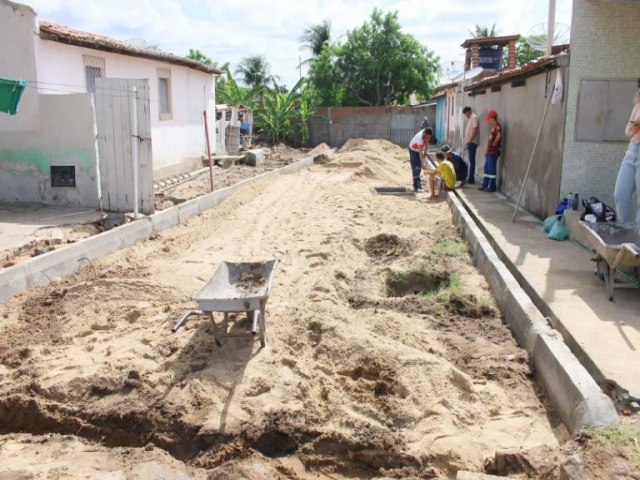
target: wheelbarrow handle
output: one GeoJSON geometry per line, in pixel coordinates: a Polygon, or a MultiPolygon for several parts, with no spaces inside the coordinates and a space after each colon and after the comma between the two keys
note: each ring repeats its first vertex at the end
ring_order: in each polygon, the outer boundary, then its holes
{"type": "Polygon", "coordinates": [[[199,310],[191,310],[186,312],[185,312],[175,324],[171,330],[173,334],[174,333],[180,328],[181,328],[188,318],[193,315],[197,315],[202,316],[207,314],[203,311],[199,310]]]}

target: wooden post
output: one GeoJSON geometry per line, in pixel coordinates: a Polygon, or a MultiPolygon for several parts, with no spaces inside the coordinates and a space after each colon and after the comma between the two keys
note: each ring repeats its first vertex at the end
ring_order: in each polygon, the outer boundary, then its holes
{"type": "Polygon", "coordinates": [[[203,111],[205,131],[207,151],[209,164],[210,174],[210,181],[211,191],[215,190],[214,189],[213,174],[213,166],[211,152],[210,147],[210,143],[208,125],[208,121],[207,114],[206,110],[203,111]]]}

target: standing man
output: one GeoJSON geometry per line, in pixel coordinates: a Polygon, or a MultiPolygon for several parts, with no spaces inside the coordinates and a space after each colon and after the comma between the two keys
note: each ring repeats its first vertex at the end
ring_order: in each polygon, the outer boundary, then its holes
{"type": "Polygon", "coordinates": [[[491,127],[491,132],[489,138],[485,156],[484,177],[482,186],[479,190],[487,192],[496,192],[496,187],[497,165],[498,158],[501,153],[501,148],[502,132],[500,123],[498,121],[498,115],[496,111],[490,109],[485,118],[489,123],[491,127]]]}
{"type": "Polygon", "coordinates": [[[475,171],[476,153],[479,141],[479,120],[477,115],[473,112],[471,107],[465,106],[463,110],[463,113],[468,120],[465,132],[465,136],[464,139],[469,157],[469,172],[467,182],[469,185],[475,184],[475,171]]]}
{"type": "Polygon", "coordinates": [[[431,128],[426,128],[421,130],[414,136],[409,145],[409,149],[410,163],[412,172],[414,192],[418,193],[422,191],[422,186],[420,177],[422,166],[423,165],[430,139],[433,133],[431,128]]]}

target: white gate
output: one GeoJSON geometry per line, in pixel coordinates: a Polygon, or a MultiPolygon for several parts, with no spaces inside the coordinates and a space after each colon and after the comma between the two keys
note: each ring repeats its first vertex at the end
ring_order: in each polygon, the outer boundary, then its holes
{"type": "Polygon", "coordinates": [[[139,210],[146,215],[154,212],[154,204],[149,87],[148,80],[104,78],[96,78],[96,91],[95,96],[97,131],[103,210],[115,212],[130,212],[134,210],[134,164],[132,150],[132,134],[133,130],[131,105],[134,86],[136,90],[137,136],[139,141],[134,143],[138,149],[139,168],[138,173],[139,210]]]}

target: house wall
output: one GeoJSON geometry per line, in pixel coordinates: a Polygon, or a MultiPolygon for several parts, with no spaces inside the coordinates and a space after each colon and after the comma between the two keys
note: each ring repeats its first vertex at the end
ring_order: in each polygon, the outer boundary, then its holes
{"type": "Polygon", "coordinates": [[[0,43],[2,50],[0,57],[0,76],[6,78],[27,80],[28,85],[21,98],[18,113],[12,116],[5,113],[0,113],[0,132],[36,130],[38,126],[38,93],[34,82],[37,78],[34,51],[33,33],[35,28],[35,13],[30,7],[13,3],[5,0],[0,0],[0,43]]]}
{"type": "Polygon", "coordinates": [[[42,92],[49,93],[86,92],[83,55],[90,55],[105,59],[105,78],[118,78],[149,79],[150,84],[152,143],[154,177],[156,178],[201,165],[201,156],[206,154],[203,113],[206,107],[210,117],[210,134],[212,153],[215,149],[215,133],[213,129],[214,95],[214,75],[170,63],[69,45],[38,38],[36,42],[36,52],[38,75],[42,92]],[[171,89],[173,114],[171,120],[160,120],[158,98],[158,68],[166,68],[171,70],[171,89]]]}
{"type": "Polygon", "coordinates": [[[435,133],[438,145],[443,145],[446,141],[446,128],[447,102],[446,97],[438,97],[436,104],[436,112],[435,133]]]}
{"type": "MultiPolygon", "coordinates": [[[[581,79],[631,79],[640,77],[640,36],[637,29],[640,24],[640,4],[636,2],[608,2],[589,0],[574,0],[571,33],[571,64],[567,89],[567,111],[561,191],[562,197],[570,192],[579,192],[581,198],[595,196],[612,205],[614,187],[619,167],[627,146],[627,142],[598,142],[576,141],[576,120],[581,79]]],[[[632,109],[632,98],[629,98],[628,115],[632,109]]]]}
{"type": "MultiPolygon", "coordinates": [[[[499,92],[493,92],[487,87],[486,93],[472,97],[466,96],[465,105],[469,105],[480,118],[480,140],[476,157],[476,182],[481,181],[484,164],[484,155],[490,131],[490,125],[484,118],[489,110],[497,110],[503,130],[503,151],[498,163],[498,189],[512,199],[517,199],[521,188],[535,140],[549,95],[553,92],[557,71],[566,77],[566,69],[556,69],[549,73],[541,73],[526,79],[526,86],[512,88],[510,81],[502,84],[499,92]]],[[[560,181],[564,135],[565,102],[550,105],[532,163],[531,170],[526,185],[521,205],[541,219],[554,212],[559,199],[560,181]]]]}
{"type": "Polygon", "coordinates": [[[74,94],[72,95],[39,95],[39,115],[38,122],[40,127],[37,131],[21,132],[0,131],[0,201],[39,203],[55,205],[68,205],[99,208],[99,184],[94,113],[92,97],[88,94],[74,94]],[[75,166],[76,187],[51,187],[50,165],[75,166]]]}

